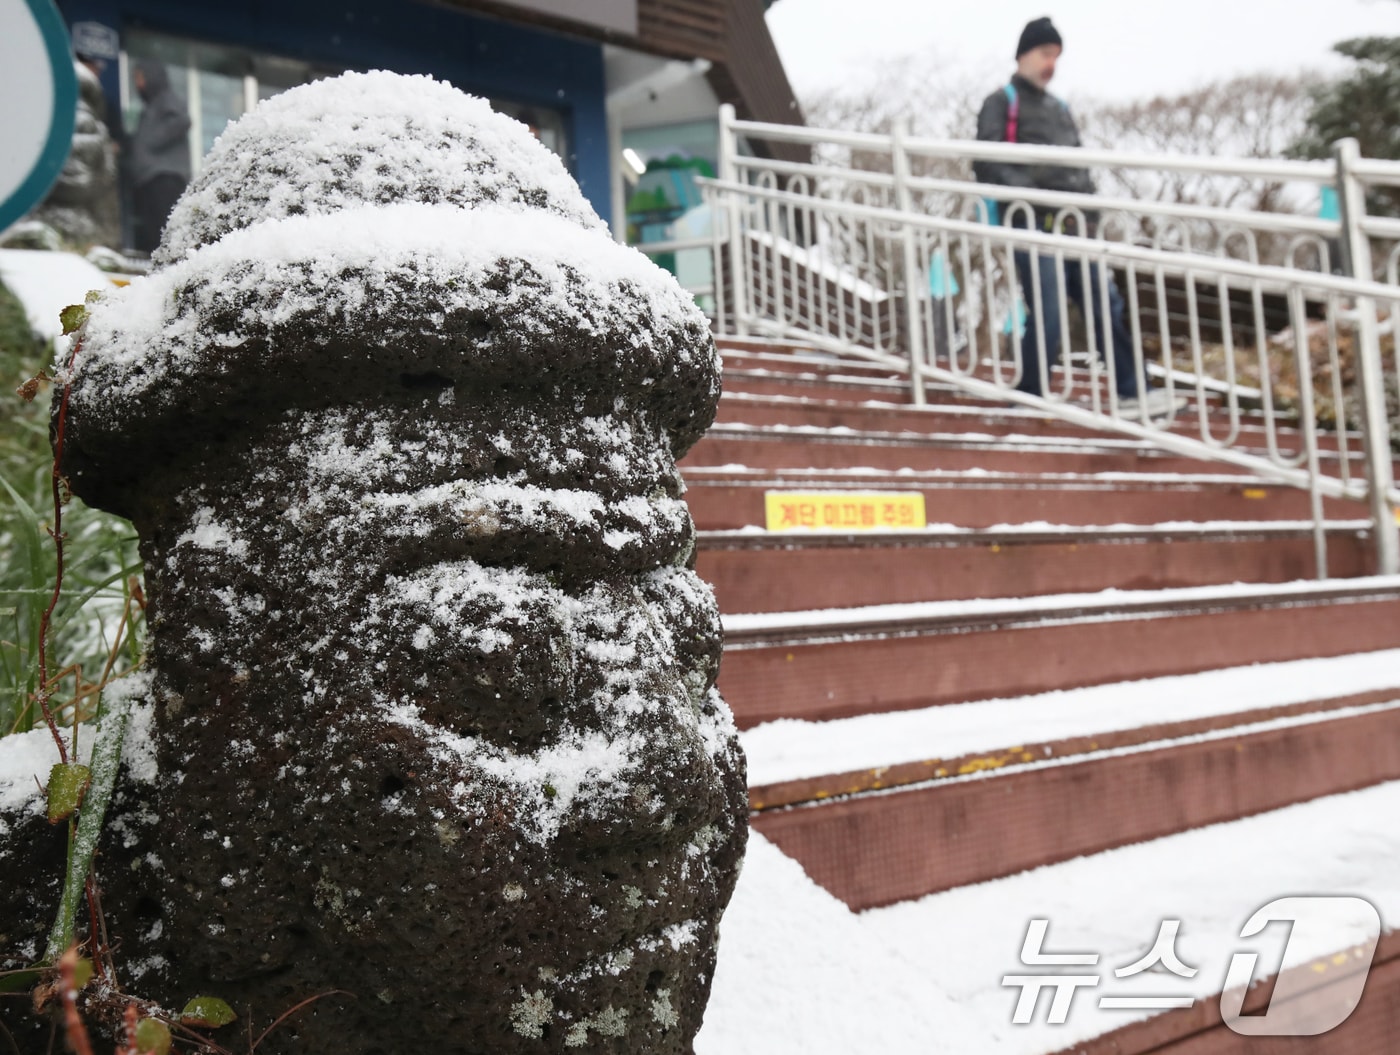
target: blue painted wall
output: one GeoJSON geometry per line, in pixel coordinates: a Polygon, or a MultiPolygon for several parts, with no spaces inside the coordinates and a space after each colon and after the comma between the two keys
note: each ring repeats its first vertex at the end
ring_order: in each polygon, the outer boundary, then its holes
{"type": "MultiPolygon", "coordinates": [[[[119,30],[142,29],[281,55],[326,66],[430,74],[473,93],[563,110],[568,126],[571,171],[598,213],[608,221],[611,209],[602,47],[598,44],[479,17],[437,5],[397,0],[231,0],[201,4],[186,0],[59,0],[58,5],[68,23],[93,20],[119,30]]],[[[114,112],[117,98],[117,71],[109,66],[102,77],[114,112]]]]}

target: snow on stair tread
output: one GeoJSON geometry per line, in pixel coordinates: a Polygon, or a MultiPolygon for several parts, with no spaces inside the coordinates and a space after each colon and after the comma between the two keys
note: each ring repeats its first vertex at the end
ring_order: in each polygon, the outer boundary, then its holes
{"type": "Polygon", "coordinates": [[[716,341],[721,350],[733,350],[741,352],[755,348],[766,350],[771,354],[784,354],[838,357],[835,353],[827,351],[799,338],[791,337],[773,337],[755,334],[743,335],[717,335],[716,341]]]}
{"type": "Polygon", "coordinates": [[[712,426],[706,433],[707,438],[729,438],[758,433],[774,437],[869,443],[971,443],[994,444],[1000,449],[1019,449],[1079,451],[1089,446],[1114,450],[1153,451],[1158,449],[1144,441],[1106,437],[1087,440],[1076,438],[1057,439],[1031,434],[1007,434],[968,432],[922,432],[910,430],[891,431],[858,429],[847,426],[825,426],[721,422],[712,426]]]}
{"type": "MultiPolygon", "coordinates": [[[[1153,1014],[1097,1009],[1098,995],[1166,995],[1163,978],[1183,986],[1169,994],[1207,997],[1219,991],[1242,924],[1256,909],[1278,897],[1307,892],[1358,895],[1374,903],[1387,927],[1400,917],[1400,889],[1392,880],[1400,866],[1400,840],[1389,821],[1400,811],[1400,781],[1121,848],[855,915],[810,880],[798,864],[756,833],[726,918],[711,998],[695,1048],[698,1055],[836,1055],[856,1051],[884,1051],[910,1055],[1047,1055],[1153,1014]],[[1018,958],[1031,917],[1051,920],[1045,951],[1100,953],[1099,965],[1074,970],[1108,976],[1096,990],[1080,990],[1065,1026],[1047,1026],[1043,1003],[1034,1026],[1011,1025],[1016,992],[1001,985],[1005,974],[1031,973],[1018,958]],[[1176,952],[1199,972],[1191,982],[1155,971],[1130,979],[1114,979],[1111,970],[1134,961],[1151,945],[1164,919],[1181,920],[1176,952]]],[[[1289,944],[1289,965],[1344,951],[1371,936],[1342,929],[1324,932],[1318,942],[1289,944]]]]}
{"type": "Polygon", "coordinates": [[[907,392],[908,383],[896,379],[866,374],[841,374],[822,371],[798,372],[747,366],[737,367],[724,367],[724,374],[728,377],[785,381],[820,381],[824,383],[848,384],[853,387],[870,387],[901,392],[907,392]]]}
{"type": "MultiPolygon", "coordinates": [[[[1154,1011],[1098,1009],[1098,996],[1168,995],[1207,998],[1220,992],[1231,955],[1243,946],[1239,930],[1256,909],[1280,897],[1302,894],[1355,895],[1375,905],[1387,931],[1400,921],[1400,837],[1392,822],[1400,808],[1400,782],[1391,782],[1041,868],[867,912],[858,917],[890,952],[890,962],[906,970],[909,963],[929,988],[951,997],[985,1024],[988,1036],[1000,1042],[987,1050],[1025,1055],[1045,1055],[1153,1015],[1154,1011]],[[1096,989],[1080,991],[1065,1025],[1046,1025],[1043,1009],[1032,1025],[1014,1026],[1008,1021],[1015,992],[1001,985],[1004,974],[1032,973],[1018,959],[1030,918],[1051,920],[1045,951],[1100,953],[1098,967],[1075,968],[1104,978],[1096,989]],[[1192,980],[1155,971],[1117,980],[1112,971],[1135,961],[1151,947],[1163,919],[1182,921],[1175,951],[1198,972],[1192,980]]],[[[1296,938],[1288,942],[1285,969],[1345,951],[1375,936],[1340,927],[1313,936],[1295,927],[1296,938]]],[[[1280,967],[1277,953],[1261,957],[1259,975],[1274,973],[1280,967]]],[[[880,974],[880,965],[862,962],[861,969],[880,974]]]]}
{"type": "Polygon", "coordinates": [[[741,463],[727,463],[719,465],[682,465],[684,478],[702,481],[711,477],[728,478],[738,476],[759,477],[776,485],[825,478],[847,481],[869,480],[884,483],[930,480],[945,481],[1003,481],[1015,484],[1030,483],[1137,483],[1179,485],[1227,484],[1232,486],[1288,488],[1288,485],[1257,476],[1232,473],[1196,473],[1105,471],[1092,473],[1050,472],[1022,473],[981,468],[955,469],[885,469],[858,466],[835,468],[749,466],[741,463]]]}
{"type": "MultiPolygon", "coordinates": [[[[712,425],[701,442],[713,445],[714,441],[732,440],[780,442],[791,440],[846,444],[857,448],[864,446],[930,448],[946,447],[965,448],[987,447],[999,454],[1011,452],[1046,454],[1135,454],[1142,457],[1166,459],[1184,457],[1146,440],[1100,436],[1089,438],[1018,433],[996,433],[969,431],[937,432],[870,430],[841,425],[833,426],[766,424],[726,421],[712,425]]],[[[1319,461],[1340,463],[1344,460],[1338,451],[1318,450],[1319,461]]],[[[1233,451],[1240,456],[1267,457],[1266,450],[1240,446],[1233,451]]],[[[1360,453],[1348,452],[1347,460],[1358,460],[1360,453]]]]}
{"type": "MultiPolygon", "coordinates": [[[[1090,436],[1108,430],[1083,423],[1067,421],[1048,410],[989,399],[982,402],[940,402],[935,399],[923,404],[876,399],[856,400],[826,398],[802,394],[770,393],[766,394],[727,389],[721,395],[721,410],[738,412],[743,407],[830,412],[873,411],[916,418],[920,417],[958,419],[973,421],[1024,421],[1039,424],[1058,424],[1066,429],[1081,428],[1090,436]]],[[[1238,419],[1242,433],[1268,435],[1270,427],[1263,413],[1241,413],[1238,419]]],[[[1272,428],[1277,437],[1290,444],[1303,443],[1303,431],[1295,425],[1275,423],[1272,428]]],[[[1195,415],[1183,413],[1173,423],[1171,430],[1183,435],[1191,435],[1200,427],[1195,415]]],[[[1211,412],[1210,421],[1222,427],[1233,427],[1229,414],[1222,409],[1211,412]]],[[[1324,442],[1337,434],[1324,431],[1318,437],[1324,442]]],[[[813,375],[787,373],[783,376],[809,378],[813,375]]]]}
{"type": "MultiPolygon", "coordinates": [[[[931,401],[923,404],[899,403],[873,399],[855,402],[795,394],[764,394],[726,390],[721,397],[724,402],[737,403],[796,405],[829,409],[871,408],[885,410],[897,410],[903,413],[977,418],[989,415],[996,417],[1023,418],[1039,421],[1056,420],[1060,417],[1048,409],[987,399],[982,403],[942,403],[931,401]]],[[[764,376],[780,379],[811,379],[819,375],[765,370],[764,376]]],[[[1263,423],[1266,419],[1262,413],[1240,412],[1241,424],[1249,425],[1254,418],[1263,423]]],[[[1276,427],[1283,435],[1302,435],[1301,430],[1294,426],[1279,423],[1276,427]]],[[[1228,420],[1228,415],[1221,411],[1222,420],[1228,420]]],[[[744,375],[755,372],[744,367],[744,375]]]]}
{"type": "Polygon", "coordinates": [[[877,1051],[909,1055],[994,1055],[1001,1050],[979,1022],[903,962],[846,905],[808,879],[802,867],[757,833],[752,833],[736,891],[722,921],[723,937],[704,1025],[695,1040],[695,1055],[830,1055],[877,1051]]]}
{"type": "Polygon", "coordinates": [[[1101,613],[1107,615],[1129,608],[1260,601],[1284,599],[1305,603],[1309,598],[1338,594],[1366,595],[1400,591],[1400,575],[1379,575],[1340,580],[1302,580],[1286,583],[1244,583],[1150,590],[1105,590],[1097,592],[1011,598],[983,598],[766,613],[734,613],[721,615],[726,634],[789,631],[799,634],[832,630],[845,631],[892,623],[1035,613],[1052,617],[1058,612],[1069,614],[1101,613]]]}
{"type": "Polygon", "coordinates": [[[1159,738],[1107,748],[1047,757],[1024,764],[1015,761],[1002,765],[972,767],[967,770],[940,776],[932,774],[911,782],[894,782],[886,786],[877,785],[866,789],[839,790],[821,799],[783,803],[755,803],[751,794],[751,807],[759,812],[790,804],[802,807],[822,804],[835,796],[858,795],[861,800],[920,791],[935,785],[942,787],[971,782],[994,781],[1020,776],[1030,765],[1038,770],[1085,765],[1101,761],[1162,752],[1172,749],[1229,740],[1238,745],[1245,740],[1282,730],[1384,714],[1400,717],[1400,687],[1391,687],[1384,691],[1394,697],[1380,702],[1369,702],[1306,713],[1280,716],[1165,738],[1159,738]]]}
{"type": "MultiPolygon", "coordinates": [[[[975,544],[1020,539],[1036,540],[1051,537],[1079,540],[1126,540],[1175,536],[1238,538],[1261,535],[1292,535],[1313,532],[1314,524],[1309,520],[1207,520],[1199,521],[1164,521],[1152,524],[1119,523],[1096,525],[1079,525],[1034,521],[995,524],[985,527],[970,527],[949,523],[929,523],[923,528],[854,531],[840,528],[819,528],[772,532],[757,524],[735,529],[705,530],[697,532],[701,542],[713,545],[762,541],[780,547],[798,547],[809,542],[826,545],[837,539],[889,544],[960,538],[975,544]]],[[[1364,519],[1323,520],[1323,529],[1331,533],[1370,532],[1373,523],[1364,519]]]]}
{"type": "Polygon", "coordinates": [[[877,768],[935,757],[950,758],[1006,748],[1011,744],[1039,743],[1294,704],[1394,688],[1400,700],[1400,649],[1237,667],[1198,673],[1050,692],[1009,699],[995,699],[816,722],[786,719],[763,724],[741,733],[751,787],[877,768]]]}

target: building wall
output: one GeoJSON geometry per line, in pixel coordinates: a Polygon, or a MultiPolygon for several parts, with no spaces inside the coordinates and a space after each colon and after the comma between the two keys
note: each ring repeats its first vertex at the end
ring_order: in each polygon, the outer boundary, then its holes
{"type": "MultiPolygon", "coordinates": [[[[233,0],[216,4],[191,3],[187,0],[58,0],[68,25],[91,20],[124,32],[140,29],[271,53],[332,68],[361,69],[381,68],[403,73],[427,73],[469,92],[563,110],[569,126],[570,168],[586,196],[606,221],[611,211],[603,54],[600,44],[478,16],[441,6],[398,0],[233,0]]],[[[113,113],[118,107],[118,70],[109,66],[102,79],[113,113]]]]}

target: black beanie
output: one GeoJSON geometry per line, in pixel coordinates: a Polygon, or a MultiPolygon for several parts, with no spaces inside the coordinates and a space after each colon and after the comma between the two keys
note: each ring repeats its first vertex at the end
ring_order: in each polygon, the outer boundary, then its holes
{"type": "Polygon", "coordinates": [[[1017,46],[1016,56],[1017,60],[1025,53],[1045,44],[1053,44],[1063,46],[1063,42],[1058,32],[1053,25],[1049,16],[1030,21],[1025,27],[1017,46]]]}

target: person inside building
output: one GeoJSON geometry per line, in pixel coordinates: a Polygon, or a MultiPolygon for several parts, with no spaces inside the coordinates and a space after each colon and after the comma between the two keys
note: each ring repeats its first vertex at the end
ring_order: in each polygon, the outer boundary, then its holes
{"type": "Polygon", "coordinates": [[[138,125],[127,144],[127,161],[135,214],[135,246],[138,251],[149,254],[157,247],[167,218],[191,177],[191,157],[188,138],[191,123],[186,106],[173,89],[166,68],[159,62],[147,60],[138,64],[133,74],[133,83],[144,104],[138,125]]]}
{"type": "MultiPolygon", "coordinates": [[[[979,113],[977,135],[978,140],[1067,147],[1081,146],[1077,124],[1066,105],[1047,91],[1063,47],[1062,38],[1049,17],[1029,21],[1020,35],[1016,55],[1016,71],[1009,83],[986,97],[979,113]]],[[[1031,253],[1019,249],[1013,254],[1021,291],[1030,309],[1021,342],[1022,371],[1017,389],[1038,396],[1045,395],[1045,381],[1041,373],[1038,327],[1043,326],[1046,366],[1058,362],[1061,333],[1059,282],[1064,281],[1066,298],[1076,303],[1095,333],[1103,333],[1102,292],[1098,264],[1089,265],[1087,290],[1080,261],[1066,257],[1062,274],[1053,255],[1041,252],[1033,274],[1031,253]]],[[[1107,283],[1110,328],[1098,343],[1111,351],[1120,408],[1131,414],[1145,409],[1150,416],[1169,413],[1176,404],[1165,391],[1149,388],[1142,398],[1131,337],[1124,320],[1124,300],[1111,275],[1107,283]]],[[[977,180],[1010,187],[1086,194],[1095,193],[1094,181],[1086,168],[980,160],[973,165],[977,180]]],[[[1056,210],[1045,206],[1028,207],[1007,201],[1000,203],[1001,219],[1015,226],[1049,232],[1056,230],[1056,210]]],[[[1075,231],[1075,219],[1067,214],[1060,227],[1065,234],[1092,233],[1075,231]]],[[[1086,223],[1092,226],[1097,218],[1093,210],[1085,210],[1086,223]]]]}

